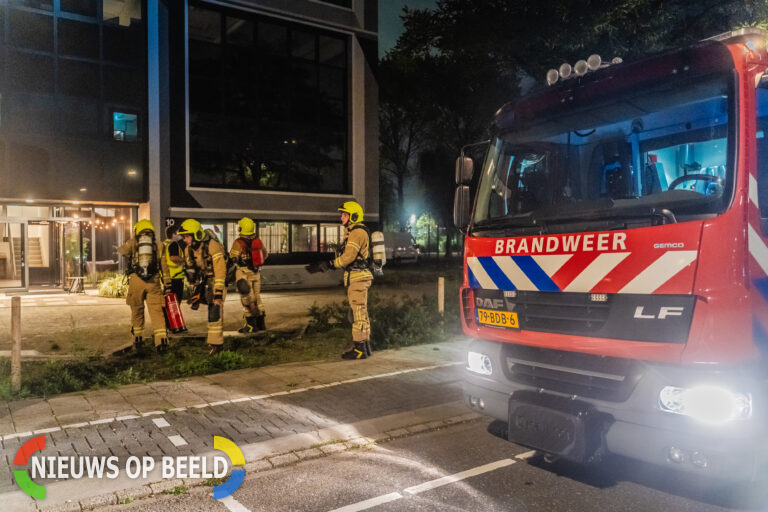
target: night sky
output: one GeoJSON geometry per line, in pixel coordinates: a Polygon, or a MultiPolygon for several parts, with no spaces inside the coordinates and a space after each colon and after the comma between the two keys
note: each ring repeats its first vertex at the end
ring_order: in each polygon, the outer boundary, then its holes
{"type": "Polygon", "coordinates": [[[402,33],[403,29],[402,23],[400,16],[403,6],[406,5],[410,8],[433,8],[437,0],[379,0],[379,57],[383,56],[396,42],[398,36],[402,33]]]}

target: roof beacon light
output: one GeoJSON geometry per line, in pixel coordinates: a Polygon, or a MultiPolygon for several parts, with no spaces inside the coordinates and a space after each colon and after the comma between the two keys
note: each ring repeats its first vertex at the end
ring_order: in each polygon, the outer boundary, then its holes
{"type": "Polygon", "coordinates": [[[564,63],[560,65],[559,70],[559,74],[562,79],[567,79],[571,76],[572,70],[572,66],[568,63],[564,63]]]}
{"type": "Polygon", "coordinates": [[[595,71],[600,68],[602,61],[600,56],[596,54],[593,54],[588,57],[587,61],[587,66],[590,71],[595,71]]]}
{"type": "Polygon", "coordinates": [[[574,72],[576,76],[580,77],[586,74],[589,68],[587,62],[584,60],[578,60],[574,66],[574,72]]]}
{"type": "Polygon", "coordinates": [[[559,75],[558,70],[554,69],[549,69],[546,75],[546,81],[548,85],[552,85],[556,83],[559,79],[559,75]]]}

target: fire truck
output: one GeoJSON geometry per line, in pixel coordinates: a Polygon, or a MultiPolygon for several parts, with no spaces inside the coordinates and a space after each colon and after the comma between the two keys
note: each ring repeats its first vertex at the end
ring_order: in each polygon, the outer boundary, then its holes
{"type": "Polygon", "coordinates": [[[546,87],[500,109],[494,116],[484,161],[475,173],[473,160],[463,154],[457,159],[454,222],[466,232],[463,283],[460,292],[462,326],[469,338],[463,390],[467,406],[506,423],[509,441],[538,450],[547,457],[587,463],[612,454],[729,480],[749,481],[766,469],[768,458],[768,67],[767,34],[752,28],[720,35],[686,48],[632,62],[604,62],[597,56],[548,72],[546,87]]]}

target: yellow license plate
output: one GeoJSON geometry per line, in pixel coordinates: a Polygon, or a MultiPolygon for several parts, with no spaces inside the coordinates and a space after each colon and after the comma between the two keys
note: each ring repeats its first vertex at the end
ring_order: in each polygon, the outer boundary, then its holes
{"type": "Polygon", "coordinates": [[[516,312],[497,311],[484,309],[477,309],[477,320],[479,324],[519,329],[518,316],[516,312]]]}

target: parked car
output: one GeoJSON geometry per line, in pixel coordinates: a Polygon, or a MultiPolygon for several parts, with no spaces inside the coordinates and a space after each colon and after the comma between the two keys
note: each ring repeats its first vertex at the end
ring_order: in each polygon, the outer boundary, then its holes
{"type": "Polygon", "coordinates": [[[420,250],[411,234],[407,232],[383,232],[387,262],[398,263],[409,262],[414,263],[418,262],[420,254],[420,250]]]}

